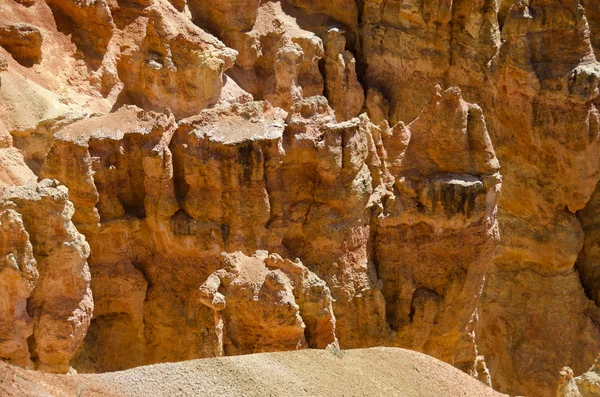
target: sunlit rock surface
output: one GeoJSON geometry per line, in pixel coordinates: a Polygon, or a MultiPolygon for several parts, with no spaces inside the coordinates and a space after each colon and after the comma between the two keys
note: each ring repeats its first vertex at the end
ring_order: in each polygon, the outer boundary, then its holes
{"type": "Polygon", "coordinates": [[[325,1],[321,0],[244,1],[226,0],[5,0],[0,3],[0,284],[0,357],[18,365],[54,372],[105,372],[148,364],[227,355],[306,348],[395,346],[421,351],[451,364],[506,393],[539,396],[576,388],[564,366],[577,375],[587,371],[600,351],[599,154],[600,116],[598,102],[600,7],[592,0],[325,1]]]}

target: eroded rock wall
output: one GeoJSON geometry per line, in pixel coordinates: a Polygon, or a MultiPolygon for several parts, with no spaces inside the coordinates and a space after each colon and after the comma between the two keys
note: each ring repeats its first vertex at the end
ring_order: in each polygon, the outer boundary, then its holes
{"type": "MultiPolygon", "coordinates": [[[[88,338],[75,364],[80,370],[105,371],[149,363],[218,355],[334,345],[345,347],[396,345],[419,348],[475,373],[477,350],[471,331],[476,320],[476,307],[490,254],[497,243],[495,214],[500,185],[497,163],[479,107],[465,103],[458,88],[438,93],[421,119],[405,128],[376,127],[364,116],[340,124],[323,96],[298,101],[288,113],[263,101],[218,106],[176,123],[173,117],[126,106],[113,113],[78,121],[60,130],[40,172],[43,177],[60,179],[69,188],[77,210],[73,219],[90,241],[92,285],[96,307],[88,338]],[[472,253],[457,253],[463,263],[460,271],[450,258],[448,271],[456,276],[455,280],[440,272],[429,290],[437,304],[459,304],[461,316],[454,310],[444,322],[420,312],[431,305],[418,299],[428,275],[407,274],[398,281],[397,269],[419,265],[413,260],[404,260],[403,250],[386,251],[391,236],[408,232],[430,233],[419,224],[426,220],[436,229],[447,226],[487,247],[472,253]],[[467,156],[430,160],[422,156],[418,147],[433,144],[424,136],[426,127],[436,131],[439,139],[454,142],[467,156]],[[241,251],[250,256],[262,248],[276,255],[260,266],[256,260],[221,260],[221,252],[241,251]],[[465,131],[450,130],[431,121],[439,113],[465,125],[471,113],[480,114],[465,131]],[[399,288],[416,295],[414,313],[395,314],[399,288]],[[285,317],[279,306],[297,306],[278,327],[267,319],[285,317]],[[416,337],[424,323],[434,331],[416,337]],[[281,258],[302,258],[303,266],[281,258]],[[398,144],[393,134],[406,133],[398,144]],[[287,274],[266,273],[269,267],[287,274]],[[246,296],[254,287],[257,297],[246,296]],[[243,317],[245,312],[263,315],[243,317]],[[223,306],[229,293],[229,306],[223,306]]],[[[441,236],[431,244],[445,247],[453,237],[441,236]]]]}
{"type": "Polygon", "coordinates": [[[600,323],[597,238],[600,114],[596,108],[600,67],[596,60],[599,7],[592,0],[350,1],[59,0],[5,1],[0,4],[0,182],[3,200],[12,203],[0,212],[2,246],[0,358],[54,372],[116,370],[145,364],[215,356],[302,348],[398,346],[419,350],[453,364],[505,393],[536,395],[554,393],[563,365],[579,373],[587,370],[600,350],[600,323]]]}
{"type": "Polygon", "coordinates": [[[74,208],[68,197],[68,190],[54,181],[45,179],[39,183],[16,187],[4,188],[1,204],[3,209],[3,249],[6,255],[2,273],[3,291],[3,336],[2,357],[21,365],[35,364],[36,368],[50,372],[65,372],[69,370],[71,361],[82,343],[89,326],[94,306],[90,286],[90,273],[88,265],[89,247],[83,235],[79,233],[71,221],[74,208]]]}

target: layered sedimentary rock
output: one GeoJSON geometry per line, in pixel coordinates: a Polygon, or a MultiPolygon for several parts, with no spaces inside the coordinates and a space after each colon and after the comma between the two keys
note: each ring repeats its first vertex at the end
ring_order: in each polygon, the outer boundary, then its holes
{"type": "Polygon", "coordinates": [[[264,251],[259,251],[252,257],[247,257],[240,253],[225,255],[223,259],[223,268],[210,275],[205,283],[200,287],[198,295],[201,302],[213,310],[219,353],[229,355],[273,351],[295,350],[308,347],[317,348],[324,348],[337,345],[331,295],[325,282],[321,280],[298,261],[294,262],[284,259],[277,255],[269,255],[264,251]]]}
{"type": "Polygon", "coordinates": [[[482,303],[482,350],[501,391],[517,390],[524,394],[535,394],[542,390],[550,393],[548,386],[556,377],[552,372],[560,369],[562,363],[567,362],[577,371],[584,371],[593,361],[598,349],[597,307],[586,296],[574,266],[584,241],[584,232],[575,212],[583,209],[590,198],[598,179],[598,112],[593,103],[597,94],[598,65],[592,51],[583,8],[575,2],[565,6],[555,2],[516,2],[507,12],[502,31],[503,44],[491,67],[496,86],[492,99],[498,106],[487,105],[490,110],[487,120],[500,162],[503,166],[503,192],[499,207],[499,221],[502,238],[501,247],[489,273],[482,303]],[[537,351],[549,344],[555,346],[552,355],[538,355],[537,351]],[[563,40],[548,43],[558,31],[563,40]],[[559,335],[574,335],[566,340],[559,335]],[[555,318],[565,319],[556,325],[555,318]],[[553,15],[549,21],[542,15],[553,15]],[[532,300],[533,295],[545,298],[532,300]]]}
{"type": "Polygon", "coordinates": [[[13,209],[6,209],[0,214],[2,231],[2,266],[0,272],[0,284],[3,288],[1,295],[2,318],[0,324],[2,324],[2,330],[0,338],[0,354],[2,358],[23,367],[29,365],[31,361],[28,348],[27,339],[33,332],[33,322],[27,311],[27,300],[31,295],[38,277],[37,263],[34,257],[28,233],[25,229],[21,215],[13,209]]]}
{"type": "Polygon", "coordinates": [[[0,187],[8,187],[1,197],[16,204],[1,211],[3,305],[0,314],[0,358],[48,370],[112,371],[143,364],[263,351],[301,348],[399,346],[423,351],[454,365],[507,393],[532,395],[554,393],[563,365],[581,373],[589,368],[600,349],[600,289],[597,242],[600,114],[596,108],[600,67],[596,60],[599,9],[595,2],[547,0],[511,1],[338,1],[306,0],[264,1],[136,0],[130,1],[10,0],[0,3],[0,161],[0,187]],[[47,183],[30,185],[35,179],[52,178],[69,189],[47,183]],[[86,269],[87,246],[72,224],[89,242],[89,276],[86,269]],[[15,191],[37,192],[20,201],[15,191]],[[54,304],[62,299],[68,302],[60,311],[54,304]],[[45,218],[35,228],[30,217],[45,218]],[[51,290],[52,282],[69,286],[51,290]]]}
{"type": "Polygon", "coordinates": [[[362,43],[362,59],[366,66],[365,79],[369,88],[377,90],[385,95],[390,104],[389,120],[393,123],[400,121],[410,121],[416,117],[429,98],[429,89],[437,84],[460,84],[463,90],[480,89],[486,82],[486,66],[498,51],[500,40],[496,10],[497,2],[492,0],[465,1],[416,1],[394,0],[384,1],[366,0],[361,3],[360,32],[362,43]]]}
{"type": "Polygon", "coordinates": [[[110,114],[79,121],[57,132],[40,176],[59,179],[69,187],[76,210],[73,220],[88,238],[91,246],[90,264],[96,308],[88,338],[75,365],[82,370],[112,370],[147,363],[217,355],[308,347],[325,347],[339,340],[342,347],[397,345],[421,349],[476,374],[478,358],[472,332],[477,316],[475,309],[490,256],[497,241],[495,210],[499,187],[498,166],[479,106],[466,104],[457,88],[437,93],[420,119],[406,127],[375,127],[365,116],[339,124],[324,97],[309,98],[294,105],[288,114],[264,101],[218,106],[175,124],[174,118],[128,106],[110,114]],[[430,255],[433,262],[457,239],[473,239],[477,252],[458,252],[448,262],[447,274],[438,267],[432,275],[419,269],[418,251],[412,260],[401,250],[390,249],[408,233],[426,236],[436,231],[439,237],[430,243],[443,251],[430,255]],[[466,155],[428,158],[421,151],[446,143],[466,155]],[[221,252],[241,251],[249,255],[261,248],[278,255],[245,260],[241,253],[222,262],[221,252]],[[446,305],[459,305],[461,315],[443,310],[446,305]],[[263,312],[262,321],[242,314],[263,312]],[[399,278],[397,268],[415,269],[399,278]],[[284,258],[302,258],[302,266],[284,258]],[[284,322],[269,325],[270,317],[284,322]],[[253,310],[243,309],[247,303],[256,306],[253,310]],[[255,289],[256,302],[247,293],[255,289]]]}
{"type": "Polygon", "coordinates": [[[389,147],[388,158],[393,165],[389,170],[396,175],[395,187],[405,194],[399,196],[378,228],[375,249],[379,276],[382,280],[388,321],[398,332],[402,346],[417,346],[427,353],[443,359],[471,373],[476,373],[477,350],[474,339],[474,329],[478,315],[475,309],[482,289],[487,267],[493,256],[498,239],[496,219],[496,206],[500,189],[499,165],[490,140],[481,108],[463,101],[460,90],[453,88],[444,92],[438,91],[418,119],[407,126],[397,125],[391,136],[384,136],[383,142],[406,142],[405,150],[398,152],[401,147],[389,147]],[[465,245],[478,247],[473,251],[465,249],[465,245]],[[462,307],[460,311],[447,309],[454,306],[462,307]],[[456,153],[469,154],[456,157],[456,153]]]}
{"type": "Polygon", "coordinates": [[[93,311],[93,303],[90,287],[90,275],[87,260],[89,248],[84,236],[79,233],[71,221],[74,206],[68,199],[68,190],[63,186],[57,186],[56,181],[46,180],[39,183],[18,187],[5,188],[1,200],[2,212],[4,264],[2,274],[3,298],[3,338],[1,356],[21,365],[28,365],[32,360],[37,368],[51,372],[66,372],[70,366],[70,362],[85,337],[93,311]],[[6,336],[5,331],[10,329],[11,333],[6,336]]]}
{"type": "Polygon", "coordinates": [[[577,377],[574,377],[573,370],[566,366],[561,372],[557,397],[591,397],[600,395],[600,358],[597,358],[591,369],[587,372],[577,377]]]}
{"type": "Polygon", "coordinates": [[[13,57],[16,60],[23,65],[30,66],[40,61],[41,57],[42,34],[37,26],[21,23],[5,25],[0,26],[0,46],[4,47],[13,57]]]}
{"type": "Polygon", "coordinates": [[[211,105],[217,103],[221,93],[223,72],[232,66],[237,52],[226,47],[217,39],[201,30],[190,21],[179,17],[177,12],[164,2],[159,1],[140,12],[136,9],[119,11],[124,14],[123,19],[130,19],[128,29],[135,29],[134,42],[127,46],[121,54],[116,67],[120,78],[125,86],[124,94],[135,104],[148,110],[171,111],[179,118],[190,116],[211,105]]]}
{"type": "Polygon", "coordinates": [[[252,94],[255,99],[266,99],[274,105],[287,109],[295,102],[305,97],[323,94],[324,82],[317,63],[324,55],[323,40],[310,31],[303,30],[298,24],[297,20],[284,13],[279,2],[230,2],[192,0],[188,3],[195,23],[223,38],[224,42],[239,52],[235,66],[229,73],[243,89],[252,94]]]}

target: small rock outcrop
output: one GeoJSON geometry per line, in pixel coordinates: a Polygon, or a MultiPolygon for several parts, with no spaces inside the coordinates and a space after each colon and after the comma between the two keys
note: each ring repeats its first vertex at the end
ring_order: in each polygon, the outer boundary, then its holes
{"type": "Polygon", "coordinates": [[[0,273],[0,283],[2,290],[0,296],[2,309],[0,324],[2,324],[2,330],[0,334],[0,357],[22,367],[30,366],[31,362],[27,340],[33,332],[33,320],[27,312],[27,300],[31,295],[39,275],[29,236],[25,228],[21,215],[13,209],[7,208],[0,213],[0,219],[2,242],[1,248],[2,262],[0,273]]]}
{"type": "Polygon", "coordinates": [[[22,23],[10,24],[0,25],[0,46],[4,47],[12,56],[16,60],[24,66],[32,66],[40,62],[42,57],[41,48],[43,39],[39,28],[30,24],[22,23]]]}
{"type": "Polygon", "coordinates": [[[194,115],[203,109],[218,102],[223,84],[223,72],[232,66],[237,54],[234,50],[225,47],[219,40],[195,26],[191,21],[177,17],[177,12],[164,0],[160,0],[143,10],[133,24],[136,30],[144,33],[136,36],[136,40],[124,49],[116,66],[119,76],[125,87],[123,94],[127,94],[132,103],[148,110],[163,111],[170,110],[179,119],[194,115]]]}
{"type": "Polygon", "coordinates": [[[350,51],[346,50],[346,39],[343,32],[336,28],[328,31],[324,42],[325,54],[324,73],[326,77],[325,85],[326,95],[339,121],[348,120],[359,115],[363,107],[365,96],[363,88],[359,82],[356,70],[356,60],[354,56],[350,51]]]}
{"type": "Polygon", "coordinates": [[[262,250],[250,258],[239,252],[223,256],[223,268],[210,275],[198,292],[199,301],[213,310],[218,344],[217,351],[229,355],[254,353],[258,352],[295,350],[308,347],[321,349],[337,345],[331,295],[327,285],[298,261],[294,262],[282,258],[278,255],[270,255],[262,250]]]}
{"type": "Polygon", "coordinates": [[[74,206],[68,199],[68,190],[49,179],[39,183],[20,187],[5,188],[1,199],[4,263],[2,273],[3,300],[7,305],[2,309],[3,324],[10,324],[12,332],[6,336],[4,327],[1,356],[22,365],[33,361],[36,368],[49,372],[68,372],[70,363],[86,334],[94,308],[90,286],[90,274],[87,262],[89,247],[83,235],[78,232],[71,221],[74,206]]]}
{"type": "Polygon", "coordinates": [[[557,396],[560,397],[594,397],[600,395],[600,356],[595,362],[591,369],[587,372],[578,377],[574,377],[573,370],[567,366],[561,371],[557,396]]]}

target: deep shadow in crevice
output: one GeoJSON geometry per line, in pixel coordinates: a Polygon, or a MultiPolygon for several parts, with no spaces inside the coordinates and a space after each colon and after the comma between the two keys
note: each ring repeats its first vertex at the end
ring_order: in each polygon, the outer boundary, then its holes
{"type": "MultiPolygon", "coordinates": [[[[580,222],[583,230],[584,236],[583,245],[579,253],[576,261],[574,267],[585,294],[589,300],[594,302],[596,307],[600,307],[600,264],[597,263],[597,259],[594,254],[595,248],[600,242],[595,236],[595,229],[600,228],[600,224],[597,223],[596,206],[596,195],[600,186],[599,182],[592,197],[585,208],[579,211],[575,214],[580,222]],[[587,257],[592,254],[595,257],[587,257]]],[[[565,205],[565,213],[572,214],[569,210],[565,205]]]]}

